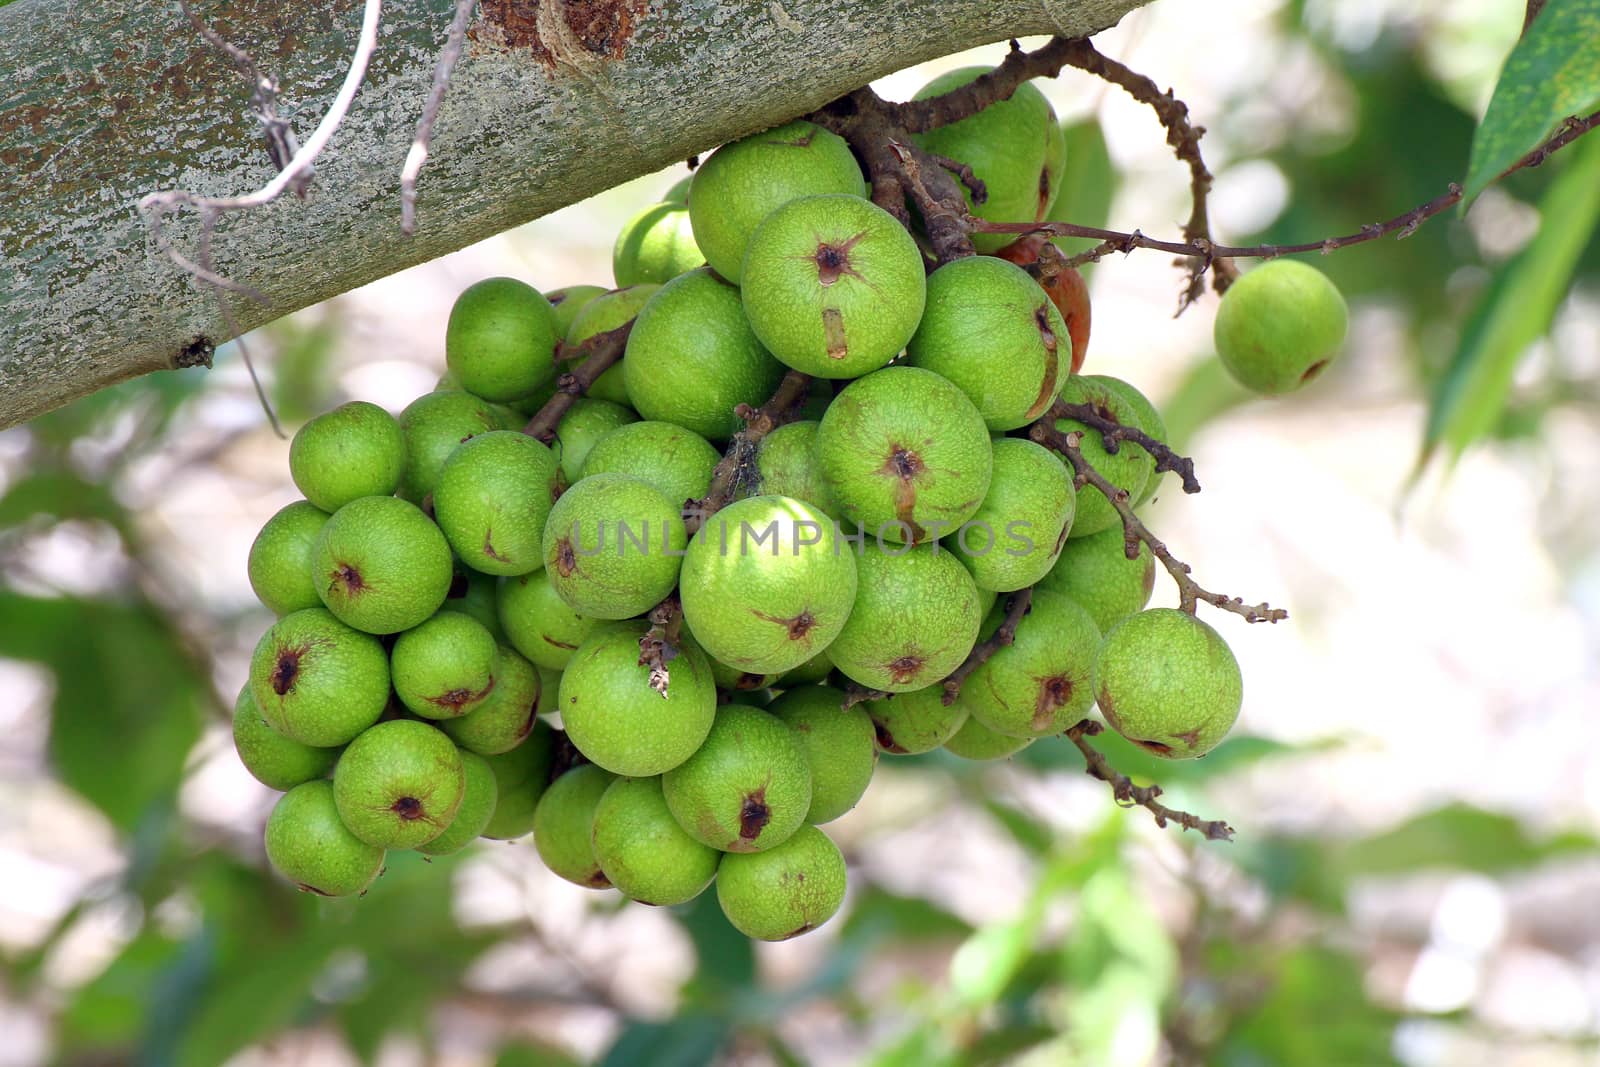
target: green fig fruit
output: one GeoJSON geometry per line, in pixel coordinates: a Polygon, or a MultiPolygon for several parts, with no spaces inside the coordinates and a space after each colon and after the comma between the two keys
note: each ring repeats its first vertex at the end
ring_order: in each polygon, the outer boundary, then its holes
{"type": "Polygon", "coordinates": [[[622,372],[629,403],[647,419],[673,422],[714,441],[725,441],[745,425],[735,410],[741,403],[759,408],[775,390],[785,370],[759,342],[746,318],[739,289],[719,279],[706,268],[685,273],[663,286],[640,311],[629,337],[622,372]]]}
{"type": "Polygon", "coordinates": [[[452,307],[446,329],[446,363],[466,391],[492,401],[506,402],[526,395],[554,376],[554,353],[558,340],[555,310],[540,292],[518,280],[501,277],[479,281],[462,292],[452,307]]]}
{"type": "Polygon", "coordinates": [[[834,669],[825,649],[798,666],[780,675],[773,684],[785,690],[818,684],[827,679],[834,669]]]}
{"type": "Polygon", "coordinates": [[[566,337],[579,311],[591,301],[609,291],[606,287],[595,285],[575,285],[544,293],[551,304],[555,315],[554,321],[556,336],[562,339],[566,337]]]}
{"type": "Polygon", "coordinates": [[[236,750],[245,769],[258,781],[276,790],[286,791],[299,784],[326,776],[338,759],[339,749],[308,746],[278,733],[265,721],[246,683],[237,696],[232,719],[232,734],[236,750]]]}
{"type": "Polygon", "coordinates": [[[969,717],[957,732],[944,743],[944,749],[961,758],[976,761],[987,761],[1007,758],[1032,744],[1035,737],[1016,737],[997,732],[984,725],[975,717],[969,717]]]}
{"type": "Polygon", "coordinates": [[[343,506],[324,525],[314,546],[313,563],[319,594],[330,611],[342,621],[368,633],[391,634],[416,626],[435,612],[444,601],[452,583],[453,570],[449,546],[439,530],[413,503],[391,497],[364,497],[343,506]]]}
{"type": "Polygon", "coordinates": [[[673,183],[662,196],[662,201],[666,203],[687,205],[688,199],[688,194],[694,175],[690,173],[683,176],[673,183]]]}
{"type": "Polygon", "coordinates": [[[860,168],[844,139],[805,120],[796,121],[732,142],[715,151],[694,173],[689,192],[689,211],[695,240],[712,268],[731,283],[740,284],[747,249],[758,226],[772,211],[801,196],[834,193],[864,197],[865,185],[860,168]]]}
{"type": "Polygon", "coordinates": [[[461,748],[486,756],[499,754],[521,745],[533,730],[542,701],[553,699],[553,693],[546,695],[541,675],[535,667],[511,649],[500,646],[491,673],[493,682],[484,700],[476,709],[460,717],[441,720],[438,724],[461,748]]]}
{"type": "MultiPolygon", "coordinates": [[[[1130,500],[1137,499],[1153,472],[1154,461],[1151,456],[1136,444],[1121,442],[1113,455],[1105,450],[1103,435],[1076,418],[1055,419],[1055,428],[1063,433],[1082,432],[1079,450],[1090,466],[1114,485],[1127,491],[1130,500]]],[[[1060,399],[1068,404],[1089,406],[1096,415],[1113,423],[1138,427],[1140,423],[1136,410],[1123,396],[1122,392],[1074,374],[1064,383],[1060,399]]],[[[1119,524],[1120,518],[1113,505],[1096,489],[1086,486],[1077,496],[1075,513],[1069,536],[1075,538],[1095,534],[1119,524]]]]}
{"type": "Polygon", "coordinates": [[[379,720],[384,711],[390,691],[389,659],[378,639],[344,624],[324,608],[310,608],[288,614],[263,634],[252,655],[249,688],[259,710],[269,725],[287,738],[315,747],[334,747],[346,744],[379,720]]]}
{"type": "Polygon", "coordinates": [[[757,457],[760,492],[764,494],[790,497],[807,503],[834,519],[840,518],[839,508],[824,480],[815,449],[819,421],[799,421],[778,427],[761,440],[757,457]]]}
{"type": "Polygon", "coordinates": [[[600,439],[589,452],[582,467],[581,477],[610,472],[625,474],[643,481],[661,491],[668,500],[681,503],[703,497],[709,488],[713,470],[721,458],[720,453],[702,436],[677,424],[659,421],[642,421],[621,426],[600,439]]]}
{"type": "Polygon", "coordinates": [[[458,445],[474,436],[491,431],[518,428],[522,420],[513,412],[466,392],[446,390],[427,394],[414,401],[402,411],[399,421],[405,436],[406,464],[399,491],[399,496],[419,504],[433,492],[439,473],[448,457],[458,445]]]}
{"type": "Polygon", "coordinates": [[[1109,632],[1112,626],[1148,603],[1154,587],[1155,562],[1148,548],[1140,542],[1138,557],[1132,560],[1126,558],[1124,530],[1119,525],[1094,535],[1069,540],[1051,569],[1038,583],[1037,588],[1061,594],[1074,600],[1088,611],[1102,634],[1109,632]]]}
{"type": "Polygon", "coordinates": [[[582,398],[574,403],[558,422],[552,447],[559,460],[561,472],[566,482],[570,484],[580,480],[583,467],[590,452],[597,443],[619,428],[639,421],[637,415],[630,409],[621,404],[602,399],[582,398]]]}
{"type": "Polygon", "coordinates": [[[708,664],[697,648],[685,643],[668,663],[668,679],[664,693],[652,687],[651,668],[640,663],[640,641],[649,624],[636,620],[600,628],[583,641],[561,677],[558,707],[569,739],[588,760],[616,774],[647,776],[667,771],[691,756],[706,738],[716,712],[716,695],[708,664]]]}
{"type": "Polygon", "coordinates": [[[959,387],[976,406],[989,430],[1011,430],[1035,421],[1051,406],[1070,370],[1070,341],[1066,324],[1045,290],[1020,266],[989,256],[972,256],[948,262],[927,278],[927,303],[921,322],[907,346],[907,364],[939,373],[959,387]]]}
{"type": "Polygon", "coordinates": [[[831,519],[814,507],[787,497],[759,496],[737,501],[708,517],[690,544],[682,568],[678,587],[686,623],[698,643],[715,659],[749,673],[779,673],[798,666],[828,646],[844,626],[854,601],[856,586],[854,553],[840,541],[831,519]]]}
{"type": "Polygon", "coordinates": [[[360,840],[344,826],[337,811],[332,783],[320,779],[297,785],[280,798],[268,819],[265,832],[266,854],[274,867],[303,891],[331,897],[362,893],[381,872],[385,851],[360,840]]]}
{"type": "MultiPolygon", "coordinates": [[[[1164,443],[1167,439],[1167,431],[1164,420],[1155,406],[1143,393],[1126,381],[1107,375],[1086,375],[1085,380],[1105,387],[1120,395],[1132,409],[1137,427],[1155,440],[1164,443]]],[[[1154,496],[1161,479],[1160,472],[1152,471],[1144,487],[1133,501],[1136,508],[1154,496]]]]}
{"type": "Polygon", "coordinates": [[[356,738],[343,752],[335,769],[333,783],[339,815],[351,832],[366,842],[388,849],[411,849],[440,835],[455,817],[465,789],[462,755],[450,738],[430,724],[409,720],[391,720],[375,725],[356,738]]]}
{"type": "Polygon", "coordinates": [[[917,547],[893,546],[895,553],[869,541],[857,561],[858,584],[855,604],[842,632],[827,649],[830,660],[849,678],[869,688],[892,692],[910,692],[942,680],[961,664],[975,644],[982,617],[978,592],[969,573],[951,553],[941,550],[937,543],[917,547]]]}
{"type": "Polygon", "coordinates": [[[504,753],[484,756],[496,779],[497,799],[494,812],[481,834],[485,838],[500,840],[517,839],[532,831],[537,804],[548,784],[555,756],[557,733],[541,720],[533,728],[523,743],[504,753]]]}
{"type": "Polygon", "coordinates": [[[292,478],[307,500],[322,510],[331,513],[350,501],[366,496],[385,496],[393,494],[400,483],[406,460],[404,433],[395,418],[377,405],[355,400],[310,420],[295,435],[291,442],[289,464],[292,478]]]}
{"type": "Polygon", "coordinates": [[[883,752],[898,755],[918,754],[931,751],[946,743],[968,720],[970,713],[968,705],[959,699],[949,704],[944,703],[943,685],[934,684],[921,689],[896,694],[890,698],[866,702],[865,709],[874,726],[877,747],[883,752]]]}
{"type": "MultiPolygon", "coordinates": [[[[1094,700],[1090,679],[1101,636],[1090,615],[1074,601],[1059,595],[1035,589],[1029,613],[1018,624],[1013,642],[997,651],[966,679],[961,692],[973,718],[992,730],[1013,736],[1036,737],[1059,733],[1083,717],[1094,700]]],[[[999,627],[1005,608],[999,604],[991,620],[990,630],[999,627]]]]}
{"type": "Polygon", "coordinates": [[[811,771],[805,748],[794,730],[765,711],[731,703],[719,709],[705,742],[688,759],[662,775],[663,792],[669,808],[684,830],[701,843],[726,852],[753,852],[771,848],[790,837],[804,822],[812,797],[811,771]]]}
{"type": "Polygon", "coordinates": [[[714,879],[721,853],[691,838],[678,824],[667,806],[659,777],[614,779],[603,793],[593,813],[593,852],[606,879],[627,897],[645,904],[663,906],[683,903],[699,895],[714,879]]]}
{"type": "Polygon", "coordinates": [[[427,719],[448,719],[467,714],[481,707],[494,689],[493,671],[498,655],[497,643],[487,629],[469,616],[449,611],[442,611],[416,627],[399,635],[391,651],[391,675],[396,693],[407,708],[415,714],[427,719]]]}
{"type": "Polygon", "coordinates": [[[557,593],[548,571],[542,569],[525,575],[505,579],[499,594],[499,616],[510,644],[537,666],[558,671],[564,670],[579,644],[602,620],[577,615],[557,593]]]}
{"type": "Polygon", "coordinates": [[[1061,459],[1044,447],[1024,439],[1006,438],[993,443],[993,474],[983,502],[969,520],[944,542],[944,548],[959,557],[980,588],[1008,593],[1034,584],[1047,574],[1061,552],[1074,517],[1076,501],[1072,474],[1061,459]]]}
{"type": "Polygon", "coordinates": [[[322,603],[312,576],[313,547],[317,536],[329,515],[307,501],[296,501],[279,510],[264,525],[251,545],[247,565],[247,574],[253,590],[262,604],[280,617],[305,608],[320,607],[322,603]]]}
{"type": "MultiPolygon", "coordinates": [[[[636,284],[607,292],[585,304],[574,319],[564,340],[569,353],[589,338],[617,328],[634,319],[660,286],[656,284],[636,284]]],[[[624,366],[620,363],[608,368],[585,393],[589,398],[625,405],[629,402],[624,382],[624,366]]],[[[578,352],[566,359],[557,371],[568,372],[576,369],[584,356],[578,352]]]]}
{"type": "Polygon", "coordinates": [[[595,812],[601,796],[615,779],[613,775],[592,764],[582,764],[566,771],[546,789],[536,808],[533,827],[535,848],[546,866],[559,877],[585,888],[603,889],[611,886],[597,860],[593,843],[595,812]]]}
{"type": "Polygon", "coordinates": [[[775,848],[755,854],[725,854],[718,868],[717,899],[729,922],[745,936],[767,941],[783,941],[815,929],[827,922],[841,906],[846,889],[846,864],[836,845],[818,828],[807,825],[775,848]]]}
{"type": "Polygon", "coordinates": [[[416,847],[416,851],[428,856],[450,855],[460,851],[483,833],[493,815],[498,798],[498,788],[493,770],[483,756],[463,750],[459,755],[462,761],[464,787],[461,801],[455,816],[445,830],[436,837],[416,847]]]}
{"type": "Polygon", "coordinates": [[[1093,690],[1105,720],[1126,738],[1158,756],[1177,759],[1202,756],[1218,744],[1236,721],[1242,702],[1242,678],[1236,659],[1223,638],[1211,626],[1178,609],[1158,608],[1132,614],[1116,625],[1106,636],[1093,666],[1093,690]]]}
{"type": "Polygon", "coordinates": [[[745,261],[741,292],[745,313],[756,336],[780,363],[807,374],[825,378],[853,378],[882,368],[901,351],[912,336],[923,313],[926,285],[922,257],[909,233],[889,213],[866,200],[848,195],[797,198],[772,212],[753,233],[745,261]]]}
{"type": "Polygon", "coordinates": [[[961,527],[982,505],[992,475],[993,451],[987,429],[972,402],[952,383],[931,371],[897,365],[846,385],[823,416],[817,433],[816,450],[823,477],[844,518],[880,539],[910,543],[936,540],[961,527]]]}
{"type": "Polygon", "coordinates": [[[785,692],[766,710],[794,730],[805,750],[812,775],[812,800],[804,821],[813,824],[826,823],[841,816],[858,804],[870,781],[878,760],[874,724],[862,706],[841,710],[846,694],[827,686],[809,686],[785,692]]]}
{"type": "Polygon", "coordinates": [[[452,611],[470,616],[486,628],[498,643],[508,643],[507,638],[499,621],[497,579],[458,564],[453,567],[452,583],[441,610],[452,611]]]}
{"type": "Polygon", "coordinates": [[[1224,367],[1235,380],[1250,389],[1270,396],[1294,391],[1320,375],[1339,352],[1346,334],[1348,315],[1344,299],[1335,285],[1322,272],[1300,261],[1275,258],[1257,267],[1235,280],[1221,299],[1214,325],[1214,344],[1224,367]]]}
{"type": "Polygon", "coordinates": [[[613,271],[618,287],[625,287],[643,283],[662,284],[686,272],[705,265],[706,259],[695,243],[687,205],[682,203],[662,203],[648,206],[637,213],[619,231],[613,250],[613,271]]]}
{"type": "Polygon", "coordinates": [[[543,566],[541,553],[544,524],[557,493],[561,470],[554,454],[534,438],[512,431],[493,431],[464,442],[449,456],[438,478],[434,493],[435,517],[450,546],[467,566],[487,574],[518,575],[543,566]]]}
{"type": "Polygon", "coordinates": [[[621,474],[607,473],[585,478],[563,494],[552,509],[544,531],[543,556],[555,591],[575,612],[597,619],[624,619],[646,612],[675,588],[688,537],[678,506],[645,482],[621,474]]]}

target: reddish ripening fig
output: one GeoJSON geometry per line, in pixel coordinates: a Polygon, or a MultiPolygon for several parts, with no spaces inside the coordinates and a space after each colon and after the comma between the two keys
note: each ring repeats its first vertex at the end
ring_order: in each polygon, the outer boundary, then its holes
{"type": "MultiPolygon", "coordinates": [[[[1040,283],[1065,320],[1072,343],[1071,371],[1078,374],[1084,362],[1090,336],[1091,318],[1090,301],[1086,283],[1076,268],[1066,268],[1040,283]]],[[[1049,242],[1047,236],[1029,233],[997,251],[994,255],[1025,268],[1038,261],[1041,249],[1049,242]]]]}

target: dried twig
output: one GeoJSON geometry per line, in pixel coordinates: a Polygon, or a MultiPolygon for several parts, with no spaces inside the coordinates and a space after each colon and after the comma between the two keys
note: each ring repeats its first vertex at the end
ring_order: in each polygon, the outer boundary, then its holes
{"type": "Polygon", "coordinates": [[[1168,446],[1136,427],[1119,423],[1103,416],[1090,404],[1071,404],[1057,400],[1046,414],[1047,419],[1070,419],[1083,423],[1100,435],[1107,453],[1116,454],[1122,441],[1134,443],[1155,460],[1154,474],[1171,472],[1179,474],[1184,492],[1189,494],[1198,493],[1201,489],[1194,471],[1193,459],[1178,454],[1168,446]]]}
{"type": "Polygon", "coordinates": [[[1169,822],[1178,824],[1184,830],[1196,830],[1209,840],[1231,841],[1234,829],[1223,820],[1204,820],[1190,813],[1172,808],[1158,801],[1163,792],[1159,785],[1137,786],[1125,775],[1115,770],[1103,754],[1090,744],[1088,738],[1098,735],[1104,728],[1098,721],[1084,719],[1064,733],[1079,749],[1086,761],[1086,773],[1111,785],[1115,801],[1122,806],[1139,806],[1151,811],[1158,826],[1165,828],[1169,822]]]}
{"type": "Polygon", "coordinates": [[[846,694],[840,709],[847,711],[861,703],[893,698],[895,694],[885,691],[868,688],[852,680],[846,679],[843,684],[843,690],[846,694]]]}
{"type": "Polygon", "coordinates": [[[433,128],[452,74],[463,50],[468,23],[478,0],[456,0],[455,13],[449,28],[446,43],[437,60],[432,85],[401,172],[401,229],[404,234],[411,235],[415,229],[416,187],[418,176],[428,156],[433,128]]]}
{"type": "Polygon", "coordinates": [[[734,434],[722,458],[714,469],[707,495],[685,505],[685,524],[691,534],[698,531],[708,517],[732,501],[752,476],[759,442],[776,428],[794,420],[809,387],[811,377],[790,369],[770,399],[758,409],[741,403],[735,412],[747,422],[745,428],[734,434]]]}
{"type": "Polygon", "coordinates": [[[955,704],[965,680],[1002,648],[1012,645],[1019,624],[1031,608],[1033,589],[1028,587],[1011,594],[1004,619],[993,635],[975,646],[964,661],[944,680],[942,702],[946,707],[955,704]]]}
{"type": "Polygon", "coordinates": [[[648,686],[665,698],[668,694],[670,679],[669,664],[679,653],[683,618],[681,604],[676,594],[671,594],[649,613],[651,626],[640,639],[639,665],[650,667],[648,686]]]}
{"type": "Polygon", "coordinates": [[[554,440],[557,425],[578,398],[586,392],[602,374],[622,358],[635,320],[630,319],[619,327],[594,335],[575,346],[559,345],[555,354],[556,364],[576,358],[583,360],[572,372],[559,375],[555,393],[525,425],[522,432],[548,445],[554,440]]]}

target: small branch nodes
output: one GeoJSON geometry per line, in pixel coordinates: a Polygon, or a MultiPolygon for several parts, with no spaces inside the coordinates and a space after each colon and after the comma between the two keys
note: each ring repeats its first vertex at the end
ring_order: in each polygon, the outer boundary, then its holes
{"type": "Polygon", "coordinates": [[[758,446],[762,439],[778,427],[795,420],[812,379],[799,371],[789,370],[770,399],[758,409],[741,404],[735,411],[746,423],[745,428],[734,434],[723,456],[714,469],[707,494],[699,500],[689,502],[685,508],[685,524],[691,536],[698,531],[707,518],[734,500],[755,477],[758,446]]]}
{"type": "Polygon", "coordinates": [[[668,695],[670,676],[669,664],[676,658],[681,647],[681,631],[683,620],[681,603],[674,593],[662,601],[649,614],[650,627],[640,639],[640,653],[638,664],[649,668],[648,686],[664,698],[668,695]]]}
{"type": "Polygon", "coordinates": [[[1162,791],[1160,785],[1136,786],[1130,778],[1114,769],[1103,755],[1088,740],[1104,731],[1103,724],[1086,718],[1068,729],[1065,734],[1080,751],[1086,762],[1086,773],[1110,785],[1116,802],[1124,807],[1139,806],[1151,812],[1158,826],[1164,828],[1173,822],[1185,830],[1195,830],[1208,840],[1231,841],[1235,830],[1223,820],[1204,820],[1190,813],[1172,808],[1159,801],[1162,791]]]}

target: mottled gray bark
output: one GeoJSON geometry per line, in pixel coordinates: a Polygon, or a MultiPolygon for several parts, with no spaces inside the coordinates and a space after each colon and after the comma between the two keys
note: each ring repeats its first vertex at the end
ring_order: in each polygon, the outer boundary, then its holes
{"type": "MultiPolygon", "coordinates": [[[[216,241],[217,270],[270,296],[270,308],[231,298],[238,324],[245,329],[457,248],[733,138],[810,110],[873,78],[925,59],[1013,35],[1096,32],[1144,0],[485,0],[437,127],[432,158],[421,179],[419,234],[400,235],[397,179],[453,8],[452,0],[388,0],[378,53],[350,116],[319,164],[313,195],[223,219],[216,241]]],[[[0,10],[0,428],[122,379],[202,361],[225,335],[214,296],[157,254],[136,205],[144,194],[174,186],[221,197],[251,191],[274,172],[238,73],[193,33],[174,4],[151,0],[19,0],[0,10]]],[[[355,0],[198,0],[199,13],[278,76],[302,138],[315,126],[344,73],[363,5],[355,0]]],[[[193,247],[193,216],[174,230],[181,247],[193,247]]]]}

